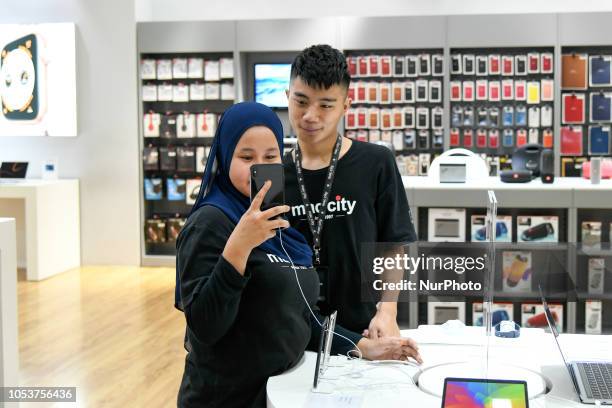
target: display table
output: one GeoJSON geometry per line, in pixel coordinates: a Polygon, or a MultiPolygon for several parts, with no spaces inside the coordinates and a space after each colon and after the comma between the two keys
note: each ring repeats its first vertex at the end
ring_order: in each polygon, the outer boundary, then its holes
{"type": "Polygon", "coordinates": [[[411,177],[403,176],[402,180],[406,191],[409,203],[413,207],[431,206],[433,202],[438,206],[449,205],[444,203],[453,203],[452,207],[486,207],[487,198],[486,190],[494,190],[500,206],[511,207],[573,208],[582,206],[595,196],[595,202],[602,203],[603,208],[609,207],[612,194],[612,180],[603,180],[598,184],[591,184],[590,180],[574,177],[556,178],[552,184],[544,184],[537,178],[528,183],[504,183],[497,177],[489,177],[479,182],[455,183],[439,183],[428,177],[411,177]],[[585,201],[585,194],[589,195],[585,201]]]}
{"type": "MultiPolygon", "coordinates": [[[[16,241],[16,225],[14,219],[0,218],[0,387],[14,386],[18,385],[18,374],[19,370],[18,347],[17,302],[16,241]]],[[[12,407],[17,405],[7,405],[12,407]]]]}
{"type": "MultiPolygon", "coordinates": [[[[331,378],[324,381],[324,388],[333,392],[329,394],[312,394],[311,390],[316,359],[316,353],[307,352],[298,366],[282,375],[270,378],[267,385],[268,406],[276,408],[333,405],[371,407],[399,407],[440,408],[443,376],[471,376],[461,367],[452,363],[467,364],[476,367],[472,372],[477,372],[479,368],[486,368],[480,375],[484,378],[487,368],[491,379],[528,379],[528,387],[530,394],[530,407],[584,407],[579,401],[551,334],[538,329],[524,329],[519,339],[486,338],[480,328],[468,328],[472,334],[454,336],[444,335],[421,327],[416,330],[403,330],[401,335],[414,338],[418,343],[424,363],[420,368],[398,363],[393,364],[362,361],[348,361],[339,357],[331,361],[337,366],[328,368],[331,378]],[[437,371],[438,378],[425,378],[427,373],[437,371]],[[351,398],[357,402],[354,406],[345,403],[351,398]],[[534,398],[533,392],[543,392],[534,398]],[[490,342],[487,360],[487,341],[490,342]],[[521,371],[526,377],[517,377],[521,371]]],[[[563,334],[559,340],[567,356],[571,359],[612,359],[612,336],[595,336],[563,334]]]]}
{"type": "Polygon", "coordinates": [[[80,266],[80,225],[79,180],[40,180],[28,179],[12,183],[0,183],[0,201],[7,199],[17,200],[23,200],[25,204],[25,220],[17,220],[18,230],[20,223],[25,222],[25,243],[27,280],[41,280],[73,268],[80,266]]]}

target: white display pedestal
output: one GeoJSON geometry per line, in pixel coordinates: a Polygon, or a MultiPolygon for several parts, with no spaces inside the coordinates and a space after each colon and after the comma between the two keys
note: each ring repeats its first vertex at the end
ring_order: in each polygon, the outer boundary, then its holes
{"type": "MultiPolygon", "coordinates": [[[[316,359],[316,353],[307,352],[301,362],[291,370],[269,379],[267,385],[267,406],[276,408],[322,406],[326,403],[334,404],[352,397],[361,399],[359,407],[405,407],[440,408],[443,377],[461,374],[451,363],[465,363],[477,368],[490,361],[489,374],[505,379],[522,379],[533,383],[530,407],[545,408],[586,407],[579,402],[552,335],[539,329],[522,329],[518,339],[485,338],[483,328],[468,328],[461,335],[446,336],[427,327],[422,327],[416,330],[403,330],[401,335],[413,338],[419,345],[419,350],[423,359],[421,388],[412,383],[418,376],[419,370],[412,366],[385,363],[375,364],[364,361],[345,362],[343,368],[337,368],[323,379],[329,394],[315,396],[311,391],[316,359]],[[430,379],[425,378],[427,371],[437,371],[430,379]],[[550,392],[543,394],[542,378],[550,392]],[[488,354],[485,348],[488,342],[490,347],[488,354]],[[508,369],[500,373],[501,368],[508,369]]],[[[612,336],[596,336],[569,334],[561,334],[559,340],[569,359],[609,359],[612,346],[612,336]]],[[[462,376],[469,376],[465,369],[462,376]]]]}
{"type": "MultiPolygon", "coordinates": [[[[18,386],[19,361],[18,352],[17,295],[16,237],[16,224],[14,219],[0,218],[0,387],[18,386]]],[[[4,406],[0,401],[0,406],[7,407],[17,407],[18,403],[4,403],[4,406]]]]}
{"type": "MultiPolygon", "coordinates": [[[[17,225],[25,220],[25,243],[27,279],[37,281],[80,266],[80,225],[79,180],[31,180],[27,179],[13,184],[0,184],[0,199],[23,200],[25,207],[24,220],[17,220],[17,225]]],[[[7,215],[0,212],[0,216],[7,215]]]]}

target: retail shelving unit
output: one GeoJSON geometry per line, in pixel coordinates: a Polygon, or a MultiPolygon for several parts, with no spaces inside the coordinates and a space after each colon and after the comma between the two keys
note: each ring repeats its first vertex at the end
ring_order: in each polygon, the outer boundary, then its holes
{"type": "MultiPolygon", "coordinates": [[[[538,283],[546,289],[550,302],[564,304],[564,330],[570,332],[585,332],[585,302],[594,300],[603,302],[602,332],[609,335],[612,331],[611,299],[608,290],[612,282],[612,251],[609,247],[609,233],[612,220],[612,182],[606,181],[594,186],[586,180],[578,178],[557,179],[555,184],[544,187],[538,180],[525,184],[503,184],[495,177],[479,183],[446,185],[433,183],[430,179],[422,177],[404,177],[404,183],[420,240],[427,247],[428,212],[430,208],[449,207],[441,203],[453,203],[453,208],[466,208],[466,237],[470,236],[469,216],[473,214],[485,214],[486,190],[494,190],[498,200],[498,215],[512,215],[514,241],[516,241],[516,222],[519,215],[553,215],[559,217],[558,230],[559,244],[522,243],[518,244],[496,243],[497,253],[496,271],[502,271],[501,253],[506,250],[531,252],[533,261],[529,290],[518,292],[504,290],[501,276],[495,276],[495,301],[514,303],[514,320],[520,322],[520,303],[535,303],[539,302],[538,283]],[[604,259],[603,278],[603,293],[597,294],[589,291],[589,281],[587,267],[588,259],[594,257],[604,259]],[[584,248],[582,241],[582,225],[584,221],[602,223],[601,249],[584,248]]],[[[411,328],[427,322],[427,312],[422,303],[427,300],[420,294],[417,300],[422,304],[418,308],[411,307],[402,318],[411,328]]],[[[471,323],[471,305],[479,299],[468,295],[459,298],[440,299],[448,301],[466,302],[466,323],[471,323]]]]}

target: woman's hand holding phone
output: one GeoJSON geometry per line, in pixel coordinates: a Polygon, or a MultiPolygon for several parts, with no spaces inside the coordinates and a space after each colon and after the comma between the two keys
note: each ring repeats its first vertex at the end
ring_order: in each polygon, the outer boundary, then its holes
{"type": "Polygon", "coordinates": [[[240,219],[229,238],[226,244],[222,255],[239,273],[244,274],[248,257],[253,249],[272,237],[274,237],[278,228],[289,228],[289,222],[282,218],[273,218],[289,211],[290,207],[286,205],[277,206],[261,212],[261,205],[265,195],[271,187],[271,181],[267,181],[253,199],[250,206],[240,219]]]}

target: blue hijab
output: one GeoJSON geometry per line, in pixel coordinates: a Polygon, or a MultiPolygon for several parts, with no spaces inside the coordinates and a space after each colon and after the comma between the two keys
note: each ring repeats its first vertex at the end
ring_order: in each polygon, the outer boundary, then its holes
{"type": "MultiPolygon", "coordinates": [[[[224,212],[233,223],[237,224],[250,205],[250,199],[246,197],[234,187],[229,177],[230,165],[235,148],[243,134],[250,128],[256,126],[264,126],[272,130],[277,140],[281,156],[284,148],[282,124],[276,114],[268,107],[262,104],[253,102],[243,102],[234,105],[225,111],[220,120],[210,151],[198,197],[189,215],[191,216],[196,210],[205,205],[211,205],[224,212]]],[[[282,231],[284,247],[296,266],[312,266],[312,250],[303,236],[295,229],[291,227],[282,231]]],[[[257,247],[267,253],[273,254],[285,259],[286,255],[281,246],[279,237],[275,236],[257,247]]],[[[179,274],[177,269],[176,273],[175,306],[182,310],[181,304],[179,274]]]]}

